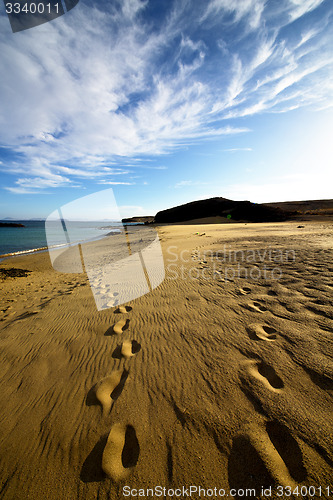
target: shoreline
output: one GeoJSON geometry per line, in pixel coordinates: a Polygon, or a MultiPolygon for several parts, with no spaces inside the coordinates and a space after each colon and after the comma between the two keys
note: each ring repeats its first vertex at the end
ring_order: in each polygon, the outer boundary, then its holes
{"type": "Polygon", "coordinates": [[[46,252],[48,249],[48,247],[40,247],[42,248],[38,248],[32,249],[19,251],[11,253],[5,254],[0,255],[0,262],[6,259],[14,257],[28,255],[34,253],[46,252]]]}
{"type": "MultiPolygon", "coordinates": [[[[306,218],[299,216],[286,221],[274,222],[258,222],[236,221],[230,221],[224,217],[218,216],[189,220],[189,221],[166,223],[153,223],[145,224],[142,222],[134,222],[122,223],[123,226],[141,226],[149,228],[180,226],[205,225],[213,225],[217,224],[225,226],[236,225],[242,226],[246,225],[277,224],[285,224],[301,222],[313,223],[325,223],[333,221],[333,217],[329,215],[315,215],[306,218]]],[[[34,253],[39,253],[44,252],[50,249],[54,249],[67,246],[67,244],[61,244],[50,247],[46,246],[20,250],[3,254],[0,255],[0,262],[6,259],[22,255],[28,255],[34,253]]],[[[112,234],[112,230],[110,233],[104,234],[91,239],[90,241],[97,240],[109,235],[112,234]]],[[[83,240],[70,244],[74,245],[82,242],[83,240]]],[[[117,227],[114,232],[118,232],[117,227]]]]}
{"type": "MultiPolygon", "coordinates": [[[[81,239],[77,241],[69,243],[61,243],[50,246],[45,246],[41,247],[31,248],[5,253],[0,255],[0,262],[6,259],[22,255],[28,255],[33,253],[37,253],[44,252],[50,250],[54,250],[63,247],[73,246],[85,242],[98,241],[98,240],[113,234],[117,234],[120,230],[120,228],[116,227],[107,233],[104,233],[91,238],[92,239],[81,239]]],[[[126,225],[133,226],[140,226],[143,224],[129,223],[126,225]]],[[[107,230],[112,229],[112,225],[111,227],[106,226],[106,227],[97,228],[103,230],[109,229],[107,230]]]]}

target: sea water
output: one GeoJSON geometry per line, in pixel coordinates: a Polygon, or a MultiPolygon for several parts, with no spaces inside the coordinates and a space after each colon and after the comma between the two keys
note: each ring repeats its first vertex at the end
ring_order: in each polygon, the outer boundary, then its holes
{"type": "MultiPolygon", "coordinates": [[[[16,223],[23,224],[25,227],[0,227],[0,256],[17,255],[47,249],[47,241],[45,229],[45,220],[7,220],[0,222],[11,223],[16,223]]],[[[75,228],[71,235],[77,242],[96,239],[102,237],[112,231],[118,231],[123,227],[120,222],[91,221],[87,222],[75,222],[75,228]]],[[[52,241],[53,245],[63,245],[63,234],[52,234],[52,241]]],[[[71,226],[73,229],[73,222],[71,226]]]]}

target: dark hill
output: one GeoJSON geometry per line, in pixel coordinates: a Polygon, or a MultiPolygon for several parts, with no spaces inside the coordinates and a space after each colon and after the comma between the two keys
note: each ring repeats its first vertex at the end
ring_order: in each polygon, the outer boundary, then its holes
{"type": "Polygon", "coordinates": [[[322,215],[320,214],[329,215],[333,214],[333,199],[322,199],[320,200],[315,200],[293,201],[281,202],[271,203],[267,203],[264,205],[288,211],[294,211],[301,214],[305,214],[322,215]]]}
{"type": "Polygon", "coordinates": [[[248,201],[235,201],[219,197],[196,201],[158,212],[155,217],[154,223],[166,223],[179,222],[202,218],[218,216],[227,217],[231,220],[235,221],[264,222],[273,222],[286,220],[291,214],[277,207],[272,207],[265,205],[252,203],[248,201]]]}

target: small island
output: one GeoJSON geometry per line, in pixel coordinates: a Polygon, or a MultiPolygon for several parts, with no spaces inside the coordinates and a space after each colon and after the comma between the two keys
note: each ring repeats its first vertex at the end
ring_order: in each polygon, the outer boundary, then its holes
{"type": "Polygon", "coordinates": [[[18,223],[8,223],[0,222],[0,227],[26,227],[22,224],[18,223]]]}

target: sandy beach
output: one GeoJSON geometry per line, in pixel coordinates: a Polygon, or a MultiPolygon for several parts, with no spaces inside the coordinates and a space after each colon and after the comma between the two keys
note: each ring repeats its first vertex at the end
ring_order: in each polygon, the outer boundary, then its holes
{"type": "MultiPolygon", "coordinates": [[[[162,284],[149,293],[122,306],[98,312],[86,273],[61,273],[53,269],[47,252],[1,261],[1,269],[24,269],[23,276],[1,275],[0,342],[0,405],[1,411],[0,458],[0,497],[7,500],[121,499],[140,490],[147,496],[147,488],[166,487],[163,497],[170,498],[173,490],[192,487],[222,490],[236,498],[333,498],[333,444],[333,221],[328,216],[326,221],[266,223],[160,225],[156,227],[162,246],[166,275],[162,284]],[[288,486],[293,490],[298,486],[303,495],[288,495],[288,486]],[[261,493],[271,487],[271,495],[261,493]],[[256,493],[244,495],[246,489],[256,493]]],[[[191,490],[192,498],[205,498],[197,491],[191,490]]]]}

